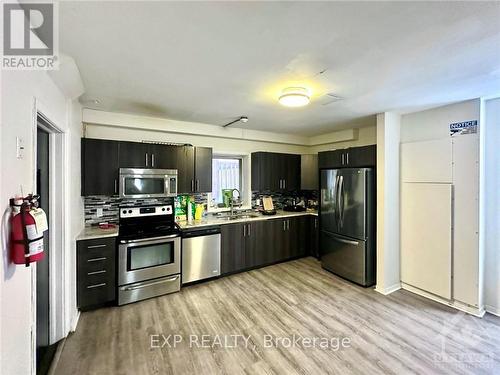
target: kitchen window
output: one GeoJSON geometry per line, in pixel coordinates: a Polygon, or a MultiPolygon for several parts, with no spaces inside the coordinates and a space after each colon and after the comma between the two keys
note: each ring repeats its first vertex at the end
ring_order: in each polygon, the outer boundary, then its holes
{"type": "Polygon", "coordinates": [[[236,157],[222,157],[214,156],[212,161],[213,165],[212,172],[212,199],[215,204],[223,204],[222,189],[238,189],[242,195],[243,199],[242,184],[242,158],[236,157]]]}

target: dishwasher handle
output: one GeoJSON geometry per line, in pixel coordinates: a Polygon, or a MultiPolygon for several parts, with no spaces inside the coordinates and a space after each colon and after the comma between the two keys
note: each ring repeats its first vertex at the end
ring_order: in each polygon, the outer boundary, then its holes
{"type": "Polygon", "coordinates": [[[181,233],[182,238],[188,238],[204,236],[220,234],[221,232],[220,228],[209,228],[211,229],[206,229],[192,230],[185,232],[181,233]]]}

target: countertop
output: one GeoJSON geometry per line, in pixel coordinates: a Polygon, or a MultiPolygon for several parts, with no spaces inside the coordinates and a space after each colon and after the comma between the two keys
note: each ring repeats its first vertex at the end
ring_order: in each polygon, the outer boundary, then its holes
{"type": "Polygon", "coordinates": [[[114,237],[118,236],[118,225],[114,228],[110,229],[100,229],[100,228],[96,226],[91,226],[93,227],[85,227],[80,233],[77,237],[76,240],[88,240],[93,239],[110,237],[114,237]]]}
{"type": "MultiPolygon", "coordinates": [[[[318,212],[315,210],[307,210],[303,212],[288,212],[280,210],[279,209],[275,215],[266,215],[258,214],[259,216],[252,218],[245,218],[230,220],[209,214],[201,220],[194,220],[190,223],[186,221],[182,221],[178,222],[181,229],[188,229],[200,227],[220,225],[263,220],[269,220],[290,217],[308,215],[318,216],[318,212]]],[[[79,240],[87,240],[101,238],[114,237],[118,236],[118,227],[110,229],[101,229],[98,227],[95,226],[91,227],[85,227],[76,239],[79,240]]]]}
{"type": "Polygon", "coordinates": [[[315,210],[307,210],[303,212],[286,212],[278,209],[276,215],[267,215],[257,214],[260,216],[253,218],[245,218],[229,220],[225,218],[218,217],[210,214],[201,220],[193,220],[190,224],[186,221],[177,222],[182,229],[187,229],[199,227],[219,225],[231,224],[235,223],[277,219],[289,217],[308,215],[318,216],[318,212],[315,210]]]}

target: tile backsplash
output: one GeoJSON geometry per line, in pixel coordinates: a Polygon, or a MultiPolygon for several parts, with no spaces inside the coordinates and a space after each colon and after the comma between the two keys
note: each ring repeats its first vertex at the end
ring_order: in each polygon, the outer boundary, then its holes
{"type": "Polygon", "coordinates": [[[256,206],[256,199],[260,199],[265,196],[269,196],[272,197],[275,208],[279,209],[283,207],[287,204],[287,201],[292,201],[290,200],[295,199],[299,201],[303,199],[307,202],[309,200],[318,201],[318,191],[314,190],[300,190],[302,191],[288,192],[282,192],[260,191],[252,191],[252,206],[256,206]]]}
{"type": "MultiPolygon", "coordinates": [[[[86,196],[84,199],[84,209],[85,225],[90,226],[94,226],[104,222],[113,223],[117,224],[119,220],[119,207],[124,205],[131,206],[137,206],[147,204],[160,204],[166,201],[170,203],[170,198],[134,199],[135,200],[121,198],[118,196],[86,196]],[[102,210],[102,216],[98,216],[98,210],[102,210]]],[[[275,207],[279,209],[283,207],[287,201],[293,199],[318,200],[318,192],[314,190],[306,190],[287,193],[282,192],[256,191],[252,191],[252,206],[255,206],[256,199],[266,196],[272,196],[275,207]]],[[[191,194],[197,203],[207,203],[207,195],[203,193],[191,194]]]]}
{"type": "MultiPolygon", "coordinates": [[[[124,199],[117,196],[86,196],[84,199],[84,210],[85,226],[92,226],[104,222],[113,223],[117,224],[119,220],[119,207],[124,205],[129,206],[138,206],[146,204],[159,204],[167,202],[171,203],[171,198],[132,199],[124,199]],[[98,216],[98,210],[102,210],[102,216],[98,216]]],[[[206,194],[193,194],[196,202],[206,202],[206,194]]]]}

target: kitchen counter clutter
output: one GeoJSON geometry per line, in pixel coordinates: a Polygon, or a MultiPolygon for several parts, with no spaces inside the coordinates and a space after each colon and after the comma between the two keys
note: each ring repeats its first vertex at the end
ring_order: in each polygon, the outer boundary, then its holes
{"type": "Polygon", "coordinates": [[[307,215],[318,216],[317,210],[308,210],[301,212],[288,212],[280,210],[279,209],[275,215],[264,215],[254,211],[250,211],[242,213],[240,218],[230,218],[226,216],[220,216],[209,214],[201,220],[183,221],[178,222],[181,229],[185,229],[208,226],[218,225],[233,224],[245,222],[266,220],[279,219],[307,215]]]}
{"type": "MultiPolygon", "coordinates": [[[[185,229],[217,225],[231,224],[252,221],[267,220],[306,215],[318,216],[317,210],[307,210],[303,212],[286,212],[279,209],[275,215],[263,215],[254,211],[249,211],[245,217],[234,219],[229,219],[225,217],[209,214],[201,220],[193,220],[192,222],[184,221],[177,222],[181,229],[185,229]]],[[[101,238],[113,237],[117,237],[119,229],[118,226],[110,229],[104,229],[94,226],[88,226],[83,229],[76,239],[77,241],[101,238]]]]}

